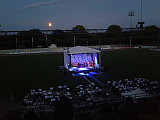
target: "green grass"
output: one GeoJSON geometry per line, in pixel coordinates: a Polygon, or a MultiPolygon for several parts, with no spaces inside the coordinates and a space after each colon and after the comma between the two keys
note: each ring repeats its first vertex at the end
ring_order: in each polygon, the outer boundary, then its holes
{"type": "Polygon", "coordinates": [[[141,77],[150,79],[154,80],[156,79],[160,79],[160,52],[155,51],[143,50],[136,50],[130,49],[132,50],[127,50],[111,51],[103,52],[102,55],[102,66],[104,66],[108,67],[108,74],[111,75],[111,80],[118,80],[122,79],[127,78],[131,79],[137,77],[141,77]]]}
{"type": "Polygon", "coordinates": [[[51,55],[36,55],[16,56],[10,56],[0,57],[0,65],[1,67],[0,71],[1,75],[0,79],[0,93],[1,97],[6,97],[11,91],[15,91],[23,95],[31,89],[36,88],[40,88],[47,89],[52,86],[64,85],[64,84],[68,86],[73,86],[81,83],[85,85],[86,81],[79,81],[70,77],[65,77],[59,69],[60,68],[58,67],[63,65],[63,54],[53,54],[51,55]]]}
{"type": "MultiPolygon", "coordinates": [[[[62,72],[59,70],[59,66],[63,66],[63,54],[49,54],[47,55],[40,55],[6,56],[1,56],[0,59],[0,97],[4,97],[8,96],[9,92],[13,91],[17,91],[21,94],[23,95],[27,93],[30,89],[36,88],[40,88],[47,89],[52,86],[62,85],[73,86],[74,86],[78,84],[86,84],[87,82],[83,80],[84,79],[77,77],[73,77],[75,78],[63,76],[62,72]]],[[[99,79],[103,81],[112,80],[118,80],[126,78],[141,77],[151,79],[160,79],[160,52],[143,50],[121,50],[117,51],[110,51],[102,52],[101,59],[102,57],[102,66],[104,66],[108,67],[108,72],[104,74],[109,74],[110,78],[101,78],[99,79]]]]}

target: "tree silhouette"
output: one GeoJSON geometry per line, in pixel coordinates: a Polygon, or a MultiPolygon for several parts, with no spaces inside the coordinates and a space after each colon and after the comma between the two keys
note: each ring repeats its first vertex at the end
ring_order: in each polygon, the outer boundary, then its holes
{"type": "Polygon", "coordinates": [[[109,37],[113,38],[117,38],[121,36],[122,30],[123,29],[119,26],[117,25],[111,25],[110,27],[109,25],[107,32],[109,36],[109,37]]]}
{"type": "Polygon", "coordinates": [[[72,30],[75,31],[76,31],[79,32],[77,31],[82,32],[86,32],[85,27],[81,25],[76,25],[75,28],[74,26],[72,30]]]}

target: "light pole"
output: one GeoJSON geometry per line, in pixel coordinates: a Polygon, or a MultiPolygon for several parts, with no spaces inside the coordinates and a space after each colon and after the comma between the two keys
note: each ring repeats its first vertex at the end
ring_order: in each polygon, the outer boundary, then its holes
{"type": "Polygon", "coordinates": [[[131,36],[130,34],[130,48],[132,43],[131,44],[132,41],[131,36]]]}
{"type": "Polygon", "coordinates": [[[141,1],[141,22],[142,20],[142,0],[141,1]]]}
{"type": "MultiPolygon", "coordinates": [[[[132,30],[132,18],[134,15],[134,11],[130,11],[128,15],[131,17],[130,26],[130,30],[131,28],[132,30]]],[[[130,44],[129,42],[130,46],[131,47],[132,38],[131,34],[131,30],[130,31],[130,44]]]]}
{"type": "Polygon", "coordinates": [[[16,50],[17,48],[17,36],[16,38],[16,50]]]}
{"type": "Polygon", "coordinates": [[[131,18],[130,24],[130,28],[132,28],[132,16],[134,16],[134,11],[130,11],[129,14],[129,15],[131,18]]]}
{"type": "Polygon", "coordinates": [[[76,40],[74,35],[74,48],[75,46],[75,40],[76,40]]]}
{"type": "Polygon", "coordinates": [[[99,37],[99,50],[101,46],[100,37],[99,35],[99,37]]]}
{"type": "Polygon", "coordinates": [[[48,48],[48,40],[47,35],[45,35],[47,48],[48,48]]]}
{"type": "Polygon", "coordinates": [[[34,40],[32,36],[32,49],[33,47],[33,40],[34,40]]]}
{"type": "Polygon", "coordinates": [[[140,28],[143,28],[143,26],[145,23],[146,22],[142,21],[142,13],[143,15],[142,11],[143,13],[142,9],[143,5],[142,0],[141,1],[141,21],[138,21],[138,23],[140,26],[140,28]]]}

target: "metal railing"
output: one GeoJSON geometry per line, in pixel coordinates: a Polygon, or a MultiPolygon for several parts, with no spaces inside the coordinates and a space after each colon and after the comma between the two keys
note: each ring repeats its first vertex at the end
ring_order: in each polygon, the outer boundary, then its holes
{"type": "Polygon", "coordinates": [[[31,49],[19,49],[5,50],[0,50],[0,54],[2,55],[6,55],[21,54],[30,54],[45,53],[50,53],[59,52],[63,52],[63,48],[35,48],[31,49]]]}

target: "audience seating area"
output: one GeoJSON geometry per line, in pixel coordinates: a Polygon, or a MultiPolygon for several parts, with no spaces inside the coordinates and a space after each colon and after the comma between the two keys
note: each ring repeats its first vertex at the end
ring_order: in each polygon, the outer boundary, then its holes
{"type": "Polygon", "coordinates": [[[116,81],[109,81],[106,83],[111,89],[115,95],[120,95],[121,93],[130,92],[138,88],[142,89],[145,92],[149,93],[151,95],[159,95],[160,87],[160,82],[158,81],[151,81],[147,79],[141,78],[135,78],[132,80],[127,79],[116,81]]]}
{"type": "MultiPolygon", "coordinates": [[[[56,87],[51,87],[47,90],[39,89],[32,89],[24,98],[24,103],[23,101],[24,109],[24,113],[27,113],[28,111],[41,112],[54,112],[56,104],[60,101],[62,95],[66,97],[72,101],[73,107],[75,111],[81,111],[97,109],[104,103],[108,101],[108,97],[112,97],[110,95],[105,92],[102,88],[95,86],[95,84],[88,84],[87,86],[83,85],[79,85],[74,87],[75,88],[70,88],[65,85],[56,87]]],[[[159,95],[160,87],[160,82],[158,81],[151,81],[147,79],[141,78],[135,78],[132,80],[127,79],[116,81],[107,81],[106,85],[107,85],[109,89],[113,92],[113,95],[117,95],[118,96],[122,94],[120,93],[130,92],[138,88],[142,89],[142,90],[151,95],[159,95]]]]}
{"type": "Polygon", "coordinates": [[[35,112],[53,112],[57,101],[59,101],[61,98],[61,94],[65,95],[67,97],[71,100],[72,100],[75,110],[79,110],[87,107],[87,108],[91,107],[92,108],[103,103],[107,98],[105,94],[103,93],[102,89],[98,87],[93,84],[90,84],[86,86],[82,85],[79,85],[74,88],[70,88],[65,85],[63,86],[58,86],[57,88],[51,87],[47,90],[37,89],[32,89],[24,98],[24,104],[23,102],[24,108],[24,112],[31,110],[35,112]]]}

